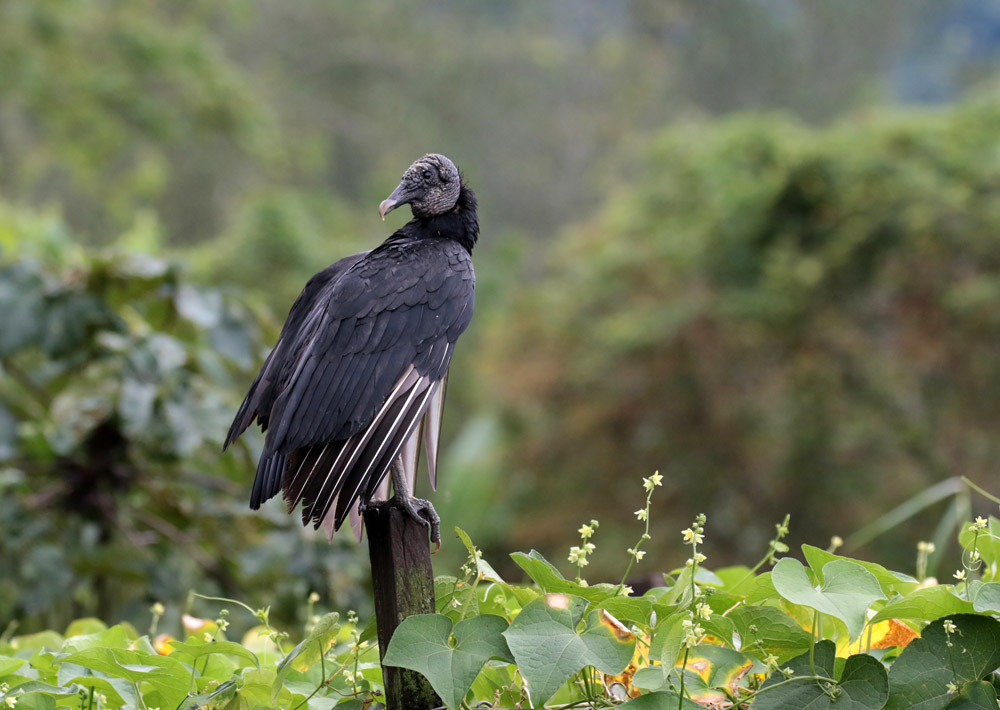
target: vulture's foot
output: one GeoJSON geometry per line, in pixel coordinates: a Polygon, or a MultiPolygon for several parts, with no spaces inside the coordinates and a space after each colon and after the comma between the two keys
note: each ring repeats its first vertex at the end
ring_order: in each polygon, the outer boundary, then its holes
{"type": "Polygon", "coordinates": [[[422,525],[430,529],[430,541],[435,544],[435,553],[441,548],[440,524],[440,518],[433,506],[428,500],[407,496],[395,495],[393,500],[397,506],[422,525]]]}

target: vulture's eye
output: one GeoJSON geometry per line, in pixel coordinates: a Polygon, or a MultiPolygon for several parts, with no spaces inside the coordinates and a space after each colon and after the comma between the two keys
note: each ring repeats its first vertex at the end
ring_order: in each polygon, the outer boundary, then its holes
{"type": "Polygon", "coordinates": [[[424,170],[423,175],[424,180],[430,181],[431,177],[431,172],[428,170],[424,170]]]}

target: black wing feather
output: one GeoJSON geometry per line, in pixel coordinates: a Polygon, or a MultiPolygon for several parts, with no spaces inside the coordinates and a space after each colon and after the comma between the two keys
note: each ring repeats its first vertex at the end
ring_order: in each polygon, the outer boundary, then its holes
{"type": "Polygon", "coordinates": [[[391,239],[376,250],[342,260],[312,278],[293,306],[277,344],[255,380],[229,431],[227,447],[256,417],[266,429],[265,445],[250,501],[255,508],[282,488],[290,509],[302,502],[304,520],[319,526],[333,506],[336,527],[340,526],[359,497],[370,495],[376,489],[409,437],[413,435],[447,372],[455,341],[471,320],[475,276],[466,249],[446,239],[391,239]]]}

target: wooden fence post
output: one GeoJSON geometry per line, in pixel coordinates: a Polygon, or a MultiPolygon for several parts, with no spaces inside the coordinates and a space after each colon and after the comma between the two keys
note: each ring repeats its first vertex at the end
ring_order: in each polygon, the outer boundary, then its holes
{"type": "MultiPolygon", "coordinates": [[[[368,537],[380,655],[383,659],[389,643],[396,628],[403,619],[411,615],[435,612],[434,584],[427,529],[402,511],[388,503],[372,504],[363,515],[368,537]]],[[[382,665],[387,710],[430,710],[444,705],[421,673],[407,669],[382,665]]]]}

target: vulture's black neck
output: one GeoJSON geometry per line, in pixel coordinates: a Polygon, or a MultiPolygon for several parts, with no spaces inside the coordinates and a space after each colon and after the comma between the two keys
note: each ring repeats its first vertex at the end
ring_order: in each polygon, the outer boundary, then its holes
{"type": "Polygon", "coordinates": [[[415,217],[395,234],[410,239],[428,239],[439,238],[450,239],[460,244],[471,254],[479,236],[479,228],[477,212],[477,201],[472,190],[463,184],[461,187],[459,197],[454,207],[448,211],[441,214],[423,217],[415,217]]]}

